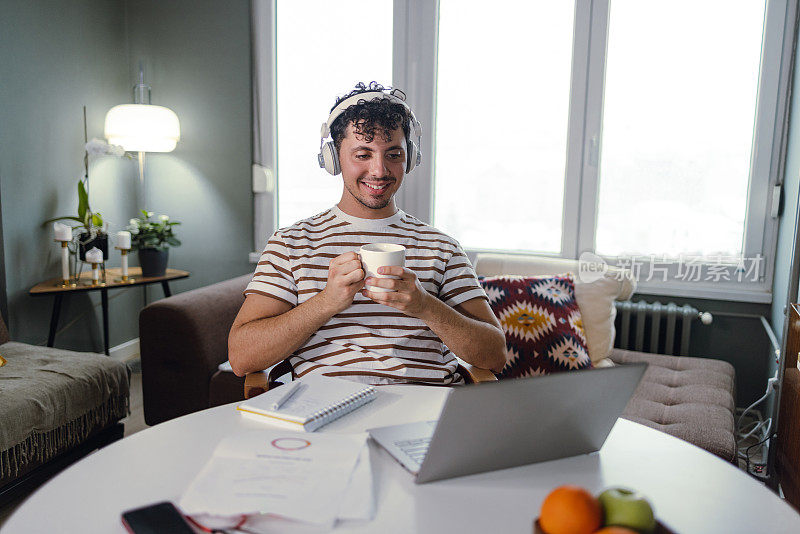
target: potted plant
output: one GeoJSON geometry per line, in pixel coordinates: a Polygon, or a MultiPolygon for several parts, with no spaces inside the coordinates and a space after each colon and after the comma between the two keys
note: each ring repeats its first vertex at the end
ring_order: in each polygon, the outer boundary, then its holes
{"type": "Polygon", "coordinates": [[[51,219],[44,222],[47,224],[64,220],[80,222],[81,226],[77,226],[73,228],[73,233],[76,228],[82,228],[78,234],[78,247],[79,257],[81,261],[85,261],[85,255],[87,251],[95,247],[101,250],[103,254],[104,261],[108,259],[108,235],[106,231],[103,219],[101,214],[93,212],[89,205],[88,194],[83,180],[79,180],[78,185],[78,216],[64,216],[51,219]]]}
{"type": "Polygon", "coordinates": [[[152,219],[154,213],[145,210],[141,210],[142,217],[130,219],[129,231],[132,235],[132,248],[138,251],[139,262],[142,269],[142,277],[156,277],[165,275],[168,258],[169,246],[180,246],[181,242],[174,236],[173,227],[182,223],[175,221],[171,221],[167,215],[160,215],[156,220],[152,219]]]}

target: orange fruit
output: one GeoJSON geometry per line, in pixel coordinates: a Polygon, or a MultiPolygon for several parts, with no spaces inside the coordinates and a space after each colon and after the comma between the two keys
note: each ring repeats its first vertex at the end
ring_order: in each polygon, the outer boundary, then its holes
{"type": "Polygon", "coordinates": [[[615,526],[608,526],[596,531],[594,534],[638,534],[638,532],[634,530],[625,527],[615,526]]]}
{"type": "Polygon", "coordinates": [[[539,524],[542,530],[547,534],[592,534],[601,527],[603,520],[603,513],[600,503],[592,494],[582,487],[571,485],[565,485],[554,489],[543,501],[540,513],[539,524]]]}

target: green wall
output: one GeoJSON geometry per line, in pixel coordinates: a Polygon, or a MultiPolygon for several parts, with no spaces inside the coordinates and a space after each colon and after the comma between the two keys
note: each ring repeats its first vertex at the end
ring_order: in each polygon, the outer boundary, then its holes
{"type": "MultiPolygon", "coordinates": [[[[796,231],[795,224],[797,214],[798,192],[800,185],[800,94],[793,90],[790,107],[789,132],[787,147],[782,204],[782,211],[780,220],[775,275],[773,287],[772,321],[776,326],[776,333],[783,337],[784,307],[787,301],[791,271],[791,264],[796,231]]],[[[800,58],[800,49],[795,55],[795,66],[800,58]]],[[[797,301],[796,294],[793,299],[793,303],[797,301]]]]}
{"type": "MultiPolygon", "coordinates": [[[[82,105],[87,105],[88,137],[101,137],[105,111],[128,96],[128,61],[125,42],[124,4],[120,1],[10,1],[4,2],[0,26],[0,174],[4,255],[10,332],[13,339],[33,343],[46,342],[51,303],[50,297],[31,298],[27,290],[40,281],[59,275],[59,250],[53,241],[52,228],[42,226],[43,221],[54,216],[75,214],[77,210],[76,185],[83,172],[83,152],[84,138],[82,105]]],[[[129,200],[132,167],[128,160],[95,161],[90,172],[91,207],[113,219],[134,206],[129,200]]],[[[91,312],[98,299],[82,295],[67,299],[62,310],[62,325],[75,321],[58,339],[58,346],[91,350],[102,349],[99,327],[91,312]]],[[[135,325],[131,325],[135,304],[130,295],[125,294],[113,300],[115,323],[113,343],[136,337],[135,325]]]]}
{"type": "MultiPolygon", "coordinates": [[[[172,284],[173,293],[197,287],[251,271],[246,259],[252,239],[251,163],[249,2],[145,2],[117,0],[4,1],[0,26],[0,204],[5,281],[9,326],[13,340],[43,344],[47,337],[52,298],[28,296],[28,288],[60,273],[58,250],[44,219],[76,212],[76,184],[83,171],[83,139],[82,106],[87,105],[88,136],[102,138],[105,112],[113,105],[130,102],[139,62],[144,65],[146,81],[153,86],[153,103],[171,107],[181,119],[182,139],[173,153],[147,155],[147,200],[138,198],[136,161],[105,156],[91,162],[90,192],[92,208],[107,217],[112,234],[125,226],[141,205],[184,222],[178,231],[184,245],[171,251],[170,266],[192,271],[192,278],[172,284]]],[[[65,299],[56,346],[84,350],[102,350],[98,293],[65,299]]],[[[138,312],[145,300],[141,288],[110,291],[111,327],[110,345],[115,346],[138,336],[138,312]]],[[[112,253],[108,266],[119,266],[119,254],[112,253]]],[[[161,298],[160,288],[152,290],[151,298],[161,298]]]]}
{"type": "MultiPolygon", "coordinates": [[[[152,87],[152,103],[170,107],[181,120],[181,140],[173,153],[148,155],[146,165],[147,208],[157,213],[164,213],[183,223],[178,229],[183,246],[170,250],[170,265],[192,271],[191,278],[174,284],[180,290],[202,286],[253,271],[247,260],[253,241],[253,204],[251,188],[252,133],[250,27],[249,1],[175,0],[167,2],[152,0],[131,0],[126,3],[126,15],[129,32],[130,79],[135,78],[140,63],[144,66],[146,79],[152,87]]],[[[160,290],[153,288],[153,295],[160,298],[160,290]]]]}
{"type": "MultiPolygon", "coordinates": [[[[794,250],[795,236],[797,230],[795,226],[798,204],[798,190],[800,186],[800,95],[795,89],[791,95],[789,126],[789,133],[787,145],[782,204],[782,211],[780,220],[773,289],[773,303],[771,311],[771,321],[779,338],[783,336],[785,313],[784,309],[788,300],[798,302],[798,296],[794,295],[789,298],[789,292],[792,259],[794,250]]],[[[769,377],[777,370],[777,364],[770,360],[769,377]]],[[[800,50],[796,50],[795,61],[795,70],[800,57],[800,50]]],[[[770,407],[775,403],[774,399],[770,399],[770,407]]],[[[796,89],[796,81],[793,84],[796,89]]]]}

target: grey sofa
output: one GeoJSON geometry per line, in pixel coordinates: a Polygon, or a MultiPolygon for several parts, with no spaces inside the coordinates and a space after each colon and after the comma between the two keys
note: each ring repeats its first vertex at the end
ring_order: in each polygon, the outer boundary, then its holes
{"type": "MultiPolygon", "coordinates": [[[[218,369],[219,365],[227,360],[227,334],[244,299],[242,292],[252,276],[248,274],[233,279],[157,301],[144,308],[140,314],[140,333],[145,419],[148,424],[154,424],[197,410],[243,399],[244,379],[218,369]]],[[[643,380],[624,412],[624,417],[688,441],[728,461],[735,461],[736,449],[734,434],[734,369],[726,362],[702,358],[667,356],[614,349],[609,358],[617,365],[641,360],[649,364],[643,380]]]]}

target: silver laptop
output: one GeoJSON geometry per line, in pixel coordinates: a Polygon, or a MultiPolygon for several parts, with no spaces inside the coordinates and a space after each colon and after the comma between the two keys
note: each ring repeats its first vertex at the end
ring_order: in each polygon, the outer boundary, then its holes
{"type": "Polygon", "coordinates": [[[416,476],[415,481],[420,483],[596,452],[601,448],[617,419],[622,412],[645,372],[646,364],[629,364],[607,368],[576,371],[453,388],[447,398],[438,421],[427,421],[369,429],[370,436],[416,476]]]}

